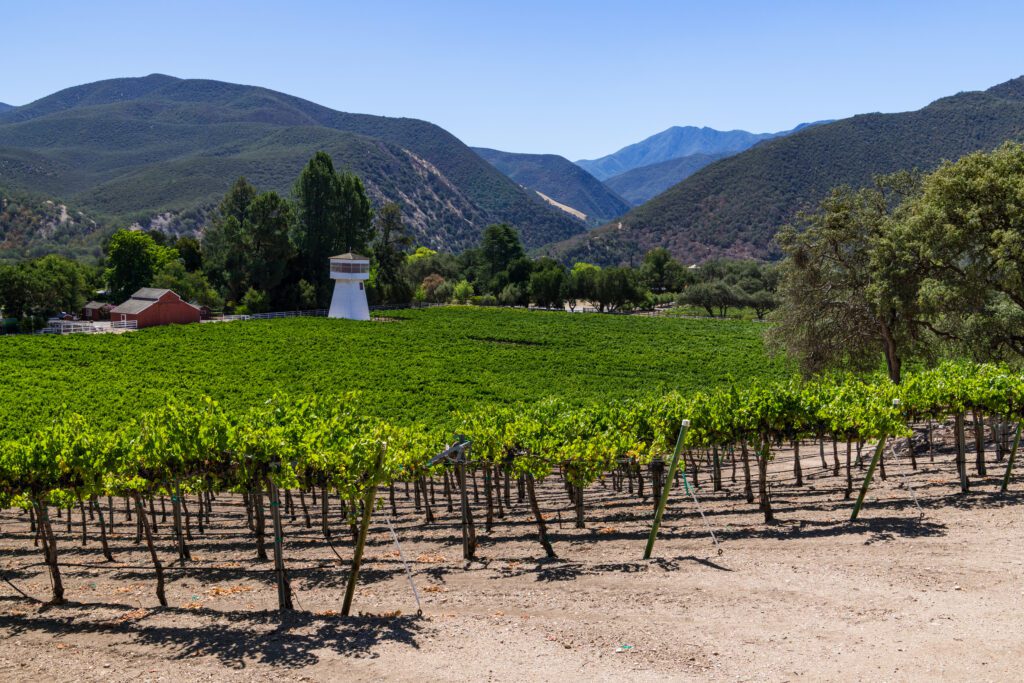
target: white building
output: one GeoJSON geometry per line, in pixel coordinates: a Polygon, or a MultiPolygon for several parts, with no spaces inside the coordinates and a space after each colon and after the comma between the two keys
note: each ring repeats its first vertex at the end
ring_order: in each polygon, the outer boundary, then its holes
{"type": "Polygon", "coordinates": [[[364,283],[368,280],[370,265],[368,258],[357,254],[347,253],[330,257],[330,277],[336,282],[328,315],[329,318],[340,318],[358,320],[369,320],[370,318],[364,283]]]}

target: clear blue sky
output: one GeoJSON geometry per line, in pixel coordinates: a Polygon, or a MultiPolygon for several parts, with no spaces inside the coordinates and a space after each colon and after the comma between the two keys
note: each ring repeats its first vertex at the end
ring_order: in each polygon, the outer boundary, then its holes
{"type": "Polygon", "coordinates": [[[18,106],[68,86],[114,77],[158,73],[262,85],[345,111],[423,118],[443,126],[469,144],[523,152],[553,152],[573,159],[600,156],[673,125],[697,125],[759,132],[786,129],[800,122],[871,112],[914,110],[943,95],[984,88],[1024,74],[1024,2],[871,1],[744,2],[564,1],[474,2],[363,0],[359,2],[184,0],[160,2],[49,2],[4,2],[0,100],[18,106]]]}

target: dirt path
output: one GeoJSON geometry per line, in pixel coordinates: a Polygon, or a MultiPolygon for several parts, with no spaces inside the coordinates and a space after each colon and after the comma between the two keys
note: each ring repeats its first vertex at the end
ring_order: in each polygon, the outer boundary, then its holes
{"type": "MultiPolygon", "coordinates": [[[[692,505],[674,496],[653,561],[640,560],[652,504],[598,485],[587,490],[588,529],[572,530],[567,500],[557,481],[548,481],[541,490],[559,560],[544,561],[526,505],[518,505],[489,535],[480,528],[480,562],[463,568],[457,514],[447,514],[438,486],[439,525],[427,529],[400,493],[397,526],[423,600],[423,617],[417,617],[411,592],[381,516],[377,516],[355,608],[369,615],[346,620],[338,616],[347,572],[318,534],[315,511],[312,530],[301,528],[301,517],[288,525],[287,558],[301,612],[279,619],[269,563],[259,564],[236,497],[221,496],[215,505],[212,528],[192,545],[196,563],[170,572],[167,610],[156,607],[152,571],[120,511],[113,543],[116,565],[103,563],[95,537],[82,549],[78,527],[71,536],[56,522],[69,606],[40,610],[0,583],[0,681],[257,680],[533,681],[794,680],[1020,680],[1024,651],[1024,493],[997,496],[999,466],[962,498],[948,452],[910,476],[927,512],[922,521],[891,463],[888,480],[874,486],[860,523],[850,524],[841,479],[825,474],[810,447],[802,460],[808,483],[801,489],[786,483],[784,453],[772,476],[777,523],[766,526],[727,471],[723,493],[700,490],[725,553],[718,557],[692,505]]],[[[0,565],[6,577],[32,595],[46,598],[50,587],[24,519],[10,510],[0,517],[0,565]]],[[[162,557],[169,565],[174,556],[167,525],[160,525],[162,557]]],[[[341,557],[349,558],[349,533],[334,520],[341,557]]],[[[1024,492],[1024,477],[1016,477],[1011,490],[1024,492]]]]}

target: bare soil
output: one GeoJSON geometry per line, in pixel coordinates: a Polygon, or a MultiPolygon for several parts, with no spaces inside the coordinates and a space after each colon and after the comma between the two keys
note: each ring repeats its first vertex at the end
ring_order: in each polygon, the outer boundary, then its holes
{"type": "MultiPolygon", "coordinates": [[[[427,528],[399,487],[396,527],[423,603],[421,617],[382,514],[376,514],[356,600],[357,617],[339,617],[352,544],[348,528],[334,520],[336,554],[318,533],[317,508],[310,506],[313,528],[305,529],[301,513],[286,525],[286,556],[299,610],[280,617],[271,563],[255,561],[255,545],[237,496],[218,496],[210,529],[192,542],[194,561],[178,567],[169,523],[159,525],[159,547],[168,571],[168,608],[157,607],[153,569],[119,503],[112,545],[116,563],[103,562],[94,524],[83,549],[77,510],[73,534],[55,519],[68,605],[42,608],[0,582],[0,681],[396,680],[415,681],[912,680],[1020,680],[1024,649],[1024,475],[1013,478],[1009,495],[997,493],[1004,466],[989,452],[989,477],[977,477],[969,454],[972,491],[960,495],[951,452],[919,456],[919,471],[887,461],[887,480],[875,482],[859,522],[848,522],[853,501],[844,501],[845,479],[822,469],[816,445],[803,445],[804,487],[792,484],[792,453],[783,451],[772,468],[772,497],[778,521],[769,525],[742,494],[742,468],[725,467],[724,492],[712,493],[706,470],[701,472],[701,505],[724,550],[718,555],[692,501],[676,488],[652,560],[641,560],[654,504],[598,484],[587,490],[587,529],[574,530],[568,498],[555,476],[539,489],[558,559],[544,560],[528,505],[516,502],[489,534],[483,530],[483,505],[474,505],[480,542],[478,563],[463,564],[458,509],[449,514],[438,484],[435,509],[439,523],[427,528]],[[913,485],[925,513],[920,519],[906,483],[913,485]]],[[[24,515],[9,510],[0,516],[0,571],[31,596],[48,599],[50,585],[24,515]]]]}

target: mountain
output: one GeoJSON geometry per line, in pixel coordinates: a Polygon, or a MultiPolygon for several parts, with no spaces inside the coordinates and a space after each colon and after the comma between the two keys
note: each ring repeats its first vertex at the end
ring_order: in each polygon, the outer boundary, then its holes
{"type": "Polygon", "coordinates": [[[520,185],[551,199],[560,204],[585,215],[585,220],[598,225],[624,213],[631,207],[628,203],[579,166],[558,155],[525,154],[505,152],[484,148],[472,148],[481,156],[504,174],[520,185]]]}
{"type": "Polygon", "coordinates": [[[611,177],[605,180],[604,184],[626,200],[633,206],[637,206],[647,201],[688,177],[705,166],[729,155],[725,152],[716,154],[692,154],[679,158],[639,167],[611,177]]]}
{"type": "Polygon", "coordinates": [[[508,222],[519,229],[525,244],[534,246],[582,232],[587,226],[515,184],[444,129],[425,121],[338,112],[296,97],[261,88],[206,80],[187,80],[156,74],[142,78],[115,79],[69,88],[32,103],[0,113],[0,187],[58,199],[109,225],[122,225],[136,221],[175,230],[200,229],[208,219],[208,212],[241,174],[260,188],[288,192],[305,162],[321,148],[331,154],[337,167],[360,174],[374,203],[397,201],[419,244],[454,251],[475,244],[484,226],[494,222],[508,222]]]}
{"type": "Polygon", "coordinates": [[[2,112],[13,108],[13,106],[0,102],[0,112],[2,112]]]}
{"type": "Polygon", "coordinates": [[[802,124],[793,130],[776,133],[751,133],[743,130],[721,131],[706,127],[678,126],[670,128],[643,140],[625,147],[614,153],[595,160],[580,160],[576,163],[602,181],[636,168],[696,154],[722,155],[740,152],[763,140],[788,134],[810,124],[802,124]]]}
{"type": "Polygon", "coordinates": [[[769,258],[779,255],[771,240],[779,227],[791,221],[799,210],[813,209],[834,186],[845,184],[857,187],[869,184],[874,176],[904,169],[932,170],[943,160],[953,160],[973,151],[991,150],[1007,140],[1024,141],[1024,76],[989,89],[942,98],[917,111],[889,114],[866,114],[807,128],[788,136],[765,141],[744,152],[715,162],[613,223],[545,250],[567,261],[621,262],[636,258],[655,246],[665,246],[676,256],[690,263],[718,256],[769,258]]]}

